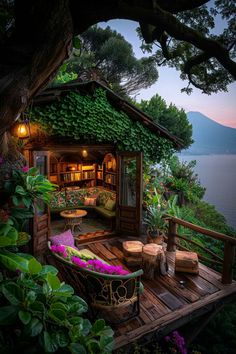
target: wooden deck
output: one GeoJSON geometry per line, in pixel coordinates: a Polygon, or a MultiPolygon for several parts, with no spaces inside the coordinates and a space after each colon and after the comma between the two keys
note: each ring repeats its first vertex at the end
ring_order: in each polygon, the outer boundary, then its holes
{"type": "MultiPolygon", "coordinates": [[[[191,321],[195,318],[201,316],[218,308],[223,304],[232,300],[236,295],[236,282],[234,281],[229,285],[223,285],[221,281],[221,274],[209,268],[202,264],[199,265],[200,269],[199,275],[192,275],[185,273],[174,274],[174,252],[167,252],[169,269],[167,275],[161,276],[156,280],[142,280],[144,287],[144,292],[141,296],[140,300],[141,310],[139,316],[114,328],[115,336],[116,349],[129,345],[133,342],[141,339],[150,340],[160,338],[175,329],[191,321]],[[182,279],[186,282],[182,289],[180,282],[182,279]]],[[[80,244],[80,248],[88,248],[110,264],[119,265],[123,264],[122,242],[124,239],[114,237],[107,240],[103,240],[80,244]]]]}

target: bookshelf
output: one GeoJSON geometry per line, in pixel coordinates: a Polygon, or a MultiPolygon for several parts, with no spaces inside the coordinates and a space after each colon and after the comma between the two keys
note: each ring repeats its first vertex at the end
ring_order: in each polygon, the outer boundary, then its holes
{"type": "Polygon", "coordinates": [[[111,154],[106,154],[102,163],[103,164],[93,163],[81,163],[75,162],[57,161],[54,157],[50,161],[50,171],[49,180],[55,184],[59,185],[60,188],[68,186],[91,187],[97,186],[101,186],[111,190],[116,190],[116,183],[117,181],[115,167],[115,157],[111,154]]]}
{"type": "Polygon", "coordinates": [[[82,184],[86,186],[96,186],[96,169],[97,163],[91,164],[74,163],[68,162],[52,162],[50,165],[50,174],[49,178],[51,182],[58,184],[60,186],[64,186],[72,184],[77,185],[82,184]]]}

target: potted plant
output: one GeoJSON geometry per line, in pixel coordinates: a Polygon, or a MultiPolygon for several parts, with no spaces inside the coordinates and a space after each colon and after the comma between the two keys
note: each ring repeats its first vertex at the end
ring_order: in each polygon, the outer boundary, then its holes
{"type": "Polygon", "coordinates": [[[164,239],[164,234],[167,228],[167,225],[164,216],[165,210],[162,210],[155,205],[151,205],[147,207],[147,212],[145,220],[147,226],[148,234],[147,240],[150,242],[158,244],[162,244],[164,239]]]}

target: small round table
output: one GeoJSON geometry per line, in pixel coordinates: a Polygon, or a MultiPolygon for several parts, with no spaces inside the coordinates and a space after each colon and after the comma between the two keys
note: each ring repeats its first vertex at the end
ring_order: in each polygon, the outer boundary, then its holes
{"type": "Polygon", "coordinates": [[[82,223],[82,217],[86,216],[87,215],[87,211],[79,209],[75,209],[77,210],[65,210],[60,212],[60,214],[64,219],[65,217],[65,229],[70,228],[73,234],[76,226],[78,227],[81,232],[80,224],[82,223]]]}

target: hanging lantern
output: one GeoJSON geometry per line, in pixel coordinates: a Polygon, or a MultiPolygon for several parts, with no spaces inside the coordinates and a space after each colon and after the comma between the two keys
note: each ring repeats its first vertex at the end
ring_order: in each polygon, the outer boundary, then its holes
{"type": "Polygon", "coordinates": [[[89,156],[88,155],[88,154],[87,150],[83,150],[82,152],[82,156],[85,157],[89,156]]]}
{"type": "Polygon", "coordinates": [[[23,122],[19,123],[19,124],[17,128],[17,134],[18,138],[24,139],[29,137],[29,128],[27,123],[26,122],[23,122]]]}

